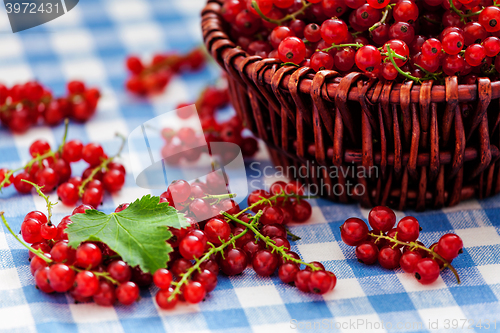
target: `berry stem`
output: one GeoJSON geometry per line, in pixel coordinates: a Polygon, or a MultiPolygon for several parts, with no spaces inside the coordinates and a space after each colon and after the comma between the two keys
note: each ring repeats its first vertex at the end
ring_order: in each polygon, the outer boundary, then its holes
{"type": "Polygon", "coordinates": [[[15,239],[24,246],[31,252],[33,253],[42,259],[48,264],[54,263],[53,262],[53,260],[45,256],[41,250],[36,250],[34,249],[19,238],[13,231],[7,221],[4,215],[4,211],[1,211],[0,214],[2,221],[5,226],[15,239]]]}
{"type": "Polygon", "coordinates": [[[58,202],[53,203],[49,201],[49,196],[45,195],[41,190],[43,187],[24,179],[22,179],[22,181],[29,184],[33,186],[38,194],[40,196],[45,200],[48,213],[48,224],[51,225],[52,225],[51,221],[52,213],[52,207],[56,205],[58,202]]]}
{"type": "Polygon", "coordinates": [[[287,228],[286,229],[287,235],[291,237],[292,239],[292,241],[297,241],[301,239],[302,238],[294,234],[287,228]]]}
{"type": "Polygon", "coordinates": [[[121,153],[124,147],[126,140],[126,138],[122,135],[118,133],[115,135],[119,137],[122,139],[122,142],[119,148],[119,149],[115,155],[103,160],[100,164],[93,169],[89,176],[82,181],[82,183],[78,189],[80,198],[83,194],[86,186],[90,181],[92,181],[96,174],[103,169],[106,169],[108,164],[112,162],[116,157],[120,156],[121,153]]]}
{"type": "Polygon", "coordinates": [[[384,10],[383,15],[379,22],[376,23],[368,29],[370,33],[377,28],[383,24],[386,20],[388,16],[389,10],[392,8],[391,5],[388,5],[384,10]]]}
{"type": "MultiPolygon", "coordinates": [[[[101,277],[106,279],[112,283],[116,285],[119,285],[120,283],[111,277],[109,273],[107,272],[100,272],[88,270],[91,271],[96,277],[100,278],[101,277]]],[[[75,266],[71,265],[70,268],[77,272],[86,271],[88,271],[87,270],[79,268],[75,266]]]]}
{"type": "Polygon", "coordinates": [[[302,1],[303,7],[295,12],[287,15],[282,18],[278,20],[272,19],[263,14],[255,0],[253,0],[252,3],[253,8],[254,8],[261,18],[266,21],[274,24],[281,25],[285,22],[289,20],[294,19],[298,16],[304,13],[306,9],[310,7],[313,3],[306,3],[304,0],[302,1]]]}
{"type": "Polygon", "coordinates": [[[457,271],[450,263],[437,253],[433,250],[421,245],[416,242],[404,242],[397,239],[397,232],[394,238],[384,235],[382,232],[378,235],[371,233],[369,235],[374,238],[376,238],[375,243],[380,239],[384,239],[388,240],[395,245],[400,245],[407,246],[409,245],[411,250],[417,249],[421,249],[428,252],[432,254],[434,258],[438,259],[444,263],[444,268],[450,268],[457,280],[457,283],[460,284],[460,278],[457,271]]]}
{"type": "Polygon", "coordinates": [[[58,148],[58,151],[61,156],[62,154],[62,152],[67,139],[67,137],[69,126],[69,120],[67,117],[64,122],[65,127],[63,136],[62,141],[58,148]]]}
{"type": "Polygon", "coordinates": [[[480,11],[465,14],[461,11],[456,8],[453,2],[453,0],[448,0],[450,5],[450,7],[454,12],[460,16],[460,20],[464,23],[468,23],[467,22],[466,18],[478,15],[483,11],[483,9],[479,10],[480,11]]]}
{"type": "Polygon", "coordinates": [[[210,205],[214,205],[219,204],[222,200],[226,199],[235,198],[237,195],[234,193],[227,193],[229,194],[213,195],[207,194],[207,195],[201,198],[201,199],[205,200],[216,199],[216,201],[215,202],[210,204],[210,205]]]}
{"type": "Polygon", "coordinates": [[[296,259],[288,254],[284,247],[285,246],[279,246],[275,245],[275,241],[261,234],[259,230],[255,227],[253,223],[247,223],[230,214],[226,212],[221,212],[221,214],[231,220],[244,226],[254,232],[255,236],[259,238],[265,242],[267,247],[271,247],[273,252],[277,252],[283,259],[287,261],[291,261],[298,264],[302,264],[310,268],[314,271],[319,270],[319,268],[312,264],[310,264],[298,259],[296,259]]]}
{"type": "Polygon", "coordinates": [[[333,49],[335,48],[340,49],[338,48],[350,47],[354,47],[357,49],[358,49],[364,46],[360,43],[352,43],[348,44],[339,44],[337,45],[333,44],[329,47],[324,49],[319,50],[323,52],[328,52],[333,49]]]}
{"type": "Polygon", "coordinates": [[[399,73],[405,77],[414,81],[418,83],[421,83],[421,80],[418,78],[414,76],[413,76],[408,72],[404,72],[396,63],[394,59],[395,55],[396,55],[394,51],[392,50],[391,49],[390,45],[387,44],[387,56],[395,68],[399,73]]]}
{"type": "Polygon", "coordinates": [[[294,194],[287,194],[283,191],[269,198],[263,198],[260,200],[251,205],[234,215],[234,217],[238,217],[242,214],[252,209],[257,206],[267,203],[268,203],[272,206],[274,200],[274,204],[276,204],[278,198],[285,198],[285,201],[289,199],[290,198],[295,198],[299,200],[302,199],[311,198],[307,196],[302,196],[294,194]]]}

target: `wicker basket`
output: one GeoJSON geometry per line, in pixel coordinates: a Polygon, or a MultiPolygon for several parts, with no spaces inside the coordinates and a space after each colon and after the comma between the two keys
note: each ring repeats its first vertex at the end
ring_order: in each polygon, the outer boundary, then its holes
{"type": "Polygon", "coordinates": [[[434,85],[430,80],[420,85],[409,82],[397,84],[367,78],[363,73],[351,73],[343,77],[335,71],[325,70],[316,73],[308,67],[279,66],[280,60],[250,56],[234,44],[226,33],[227,25],[220,16],[221,0],[209,1],[202,13],[203,35],[207,48],[214,58],[227,72],[232,103],[247,127],[267,143],[274,164],[284,169],[307,167],[310,172],[301,180],[327,189],[321,193],[333,200],[342,202],[359,201],[363,206],[386,205],[399,209],[412,208],[418,210],[456,205],[462,200],[473,197],[483,198],[500,192],[500,180],[498,160],[500,156],[500,116],[498,100],[500,96],[500,81],[492,82],[487,78],[480,78],[476,85],[459,85],[456,77],[447,77],[445,85],[434,85]],[[331,170],[349,170],[349,166],[358,171],[360,167],[374,172],[338,172],[333,178],[331,170]],[[330,189],[346,187],[352,185],[351,192],[330,189]]]}

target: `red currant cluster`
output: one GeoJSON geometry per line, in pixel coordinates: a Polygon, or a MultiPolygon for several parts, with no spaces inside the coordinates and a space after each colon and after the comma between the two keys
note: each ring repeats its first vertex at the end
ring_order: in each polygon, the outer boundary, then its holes
{"type": "MultiPolygon", "coordinates": [[[[75,249],[68,245],[67,226],[72,223],[71,216],[85,212],[91,206],[81,205],[74,209],[72,215],[64,217],[57,227],[51,222],[51,203],[37,186],[37,191],[47,202],[48,216],[38,211],[27,213],[21,226],[21,235],[30,250],[31,270],[38,288],[46,293],[67,292],[78,302],[93,301],[100,305],[111,306],[116,300],[125,305],[132,304],[139,296],[139,287],[146,287],[153,283],[160,289],[156,295],[157,304],[164,309],[172,309],[180,299],[189,303],[199,303],[216,287],[219,270],[229,276],[241,274],[250,264],[259,276],[270,276],[276,271],[283,282],[296,285],[301,291],[323,294],[333,289],[336,284],[336,276],[331,272],[326,271],[320,262],[304,263],[296,252],[290,252],[290,243],[287,238],[288,231],[284,225],[293,219],[285,215],[286,207],[303,207],[291,210],[303,212],[299,218],[295,215],[295,220],[302,222],[311,216],[311,207],[300,194],[302,190],[296,182],[272,184],[272,195],[265,191],[254,191],[248,199],[249,207],[242,210],[230,199],[233,195],[213,195],[202,188],[200,181],[191,185],[185,181],[180,180],[171,184],[162,197],[161,202],[191,198],[190,208],[196,212],[189,212],[187,217],[190,227],[182,229],[169,228],[173,235],[168,241],[174,250],[165,268],[158,269],[153,275],[141,271],[139,267],[131,268],[121,257],[102,242],[83,242],[75,249]],[[200,219],[199,202],[206,203],[207,207],[216,207],[217,216],[211,218],[209,212],[204,212],[206,218],[198,223],[194,217],[200,219]]],[[[130,204],[122,204],[114,210],[118,213],[128,208],[130,204]]],[[[2,220],[13,236],[19,240],[16,234],[11,230],[2,213],[2,220]]]]}
{"type": "Polygon", "coordinates": [[[16,84],[9,89],[4,85],[0,83],[0,119],[2,123],[16,133],[22,133],[28,130],[32,126],[40,122],[50,125],[54,125],[58,124],[68,117],[80,122],[87,121],[95,112],[100,95],[99,89],[93,88],[86,88],[83,82],[79,81],[72,81],[67,84],[68,96],[59,98],[54,98],[51,92],[36,81],[31,81],[24,84],[16,84]]]}
{"type": "MultiPolygon", "coordinates": [[[[244,128],[239,117],[235,115],[227,121],[219,123],[216,119],[216,112],[223,107],[229,102],[229,97],[227,88],[221,89],[210,86],[205,89],[195,103],[203,130],[203,135],[188,127],[184,127],[176,131],[170,128],[162,128],[162,136],[166,142],[162,150],[162,156],[166,159],[168,163],[174,165],[180,162],[180,157],[174,155],[186,148],[203,146],[205,142],[230,142],[238,145],[241,149],[243,156],[250,157],[254,155],[258,150],[258,143],[256,139],[252,137],[243,137],[244,128]]],[[[188,119],[195,113],[195,109],[184,103],[177,106],[177,114],[180,119],[188,119]]],[[[189,162],[194,162],[198,160],[204,150],[198,149],[186,150],[182,157],[189,162]]],[[[224,156],[221,156],[223,161],[229,161],[234,159],[235,151],[229,149],[224,151],[224,156]]]]}
{"type": "MultiPolygon", "coordinates": [[[[207,293],[216,288],[218,271],[230,276],[241,274],[249,264],[259,276],[270,276],[278,269],[278,275],[284,283],[294,283],[301,291],[322,294],[332,290],[337,282],[334,274],[325,270],[320,262],[304,263],[296,253],[291,251],[285,224],[292,221],[303,222],[311,216],[311,207],[307,201],[301,199],[302,189],[294,182],[287,183],[277,182],[271,187],[273,195],[265,190],[255,190],[248,198],[248,208],[241,210],[231,199],[222,199],[223,195],[212,195],[202,183],[196,182],[191,185],[182,179],[171,184],[168,189],[161,197],[168,202],[190,201],[187,218],[192,227],[184,229],[170,229],[174,235],[169,242],[174,249],[167,269],[159,269],[153,276],[154,282],[160,290],[156,296],[157,304],[164,309],[172,309],[180,299],[190,303],[197,303],[202,301],[207,293]],[[301,264],[305,265],[304,270],[299,269],[301,264]],[[248,214],[252,210],[256,215],[248,214]]],[[[217,184],[213,184],[213,179],[207,179],[208,188],[225,187],[222,179],[217,179],[217,184]]]]}
{"type": "Polygon", "coordinates": [[[418,239],[421,228],[417,219],[411,216],[406,216],[399,221],[395,228],[396,216],[390,208],[378,206],[372,209],[368,216],[368,222],[373,229],[369,231],[367,224],[359,218],[348,218],[340,228],[342,241],[350,246],[356,246],[356,256],[359,262],[370,265],[378,261],[383,268],[394,269],[400,267],[406,272],[414,275],[421,284],[430,284],[437,280],[441,269],[450,268],[460,282],[457,272],[451,265],[452,260],[462,253],[463,243],[460,237],[451,233],[443,235],[438,242],[433,244],[428,248],[418,239]]]}
{"type": "Polygon", "coordinates": [[[176,53],[164,54],[158,54],[154,55],[149,65],[145,65],[141,59],[135,56],[129,56],[126,61],[126,65],[132,76],[126,81],[126,88],[131,92],[142,95],[154,93],[162,91],[168,84],[173,75],[185,71],[194,71],[200,69],[205,63],[205,55],[203,49],[195,49],[184,56],[176,53]]]}
{"type": "MultiPolygon", "coordinates": [[[[149,286],[152,282],[152,276],[143,272],[137,267],[132,268],[119,258],[106,244],[99,242],[84,242],[75,249],[69,246],[65,230],[71,222],[70,216],[64,217],[57,227],[50,221],[50,209],[49,218],[43,213],[39,211],[34,211],[27,214],[21,226],[21,235],[25,242],[32,244],[31,249],[37,250],[40,255],[33,252],[29,253],[31,273],[34,275],[37,288],[47,293],[58,292],[68,292],[78,302],[87,302],[92,300],[101,306],[112,306],[116,300],[125,305],[130,305],[139,298],[139,286],[149,286]]],[[[81,205],[73,210],[72,215],[81,213],[93,208],[87,205],[81,205]]],[[[118,211],[124,207],[118,207],[118,211]]]]}
{"type": "Polygon", "coordinates": [[[57,151],[52,150],[49,143],[44,140],[37,140],[31,144],[29,149],[32,159],[24,166],[14,170],[0,169],[0,189],[13,185],[19,193],[28,193],[33,189],[32,182],[41,187],[43,192],[47,193],[57,188],[57,194],[64,205],[74,206],[81,196],[83,203],[96,208],[102,201],[105,190],[112,193],[121,189],[124,184],[126,171],[122,164],[112,161],[116,156],[108,157],[101,146],[96,143],[83,144],[80,140],[75,139],[62,144],[57,151]],[[71,177],[72,173],[71,164],[83,160],[90,165],[83,171],[82,176],[71,177]]]}
{"type": "Polygon", "coordinates": [[[500,58],[496,56],[500,51],[500,7],[492,0],[306,0],[226,0],[222,9],[222,16],[231,26],[231,35],[238,45],[252,55],[279,59],[285,63],[311,67],[316,71],[327,69],[343,72],[362,71],[379,78],[388,80],[409,79],[419,82],[429,79],[442,79],[443,75],[461,75],[465,83],[473,83],[478,75],[497,77],[500,66],[500,58]]]}

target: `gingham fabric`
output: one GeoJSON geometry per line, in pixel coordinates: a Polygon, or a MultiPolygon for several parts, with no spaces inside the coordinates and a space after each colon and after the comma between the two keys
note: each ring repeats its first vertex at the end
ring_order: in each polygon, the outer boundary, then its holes
{"type": "MultiPolygon", "coordinates": [[[[220,275],[217,288],[199,305],[179,304],[174,311],[161,311],[154,302],[155,287],[141,291],[141,300],[131,306],[100,307],[94,304],[77,304],[66,294],[45,294],[36,289],[29,269],[28,252],[2,227],[0,233],[0,330],[17,332],[232,332],[370,332],[469,332],[473,331],[500,332],[500,197],[481,201],[468,201],[456,207],[422,213],[398,212],[398,218],[411,213],[419,219],[423,228],[420,239],[428,245],[447,232],[455,232],[463,238],[465,250],[454,263],[463,281],[458,286],[451,271],[444,272],[435,284],[423,286],[400,269],[393,271],[382,269],[379,265],[365,266],[356,261],[353,249],[340,241],[339,227],[346,218],[353,216],[366,218],[368,211],[353,205],[341,205],[322,200],[312,200],[313,216],[307,224],[291,226],[291,231],[302,238],[291,246],[307,261],[319,260],[339,278],[334,291],[323,296],[306,294],[280,282],[278,277],[260,278],[249,268],[242,275],[228,278],[220,275]]],[[[77,7],[62,17],[40,27],[16,34],[11,34],[5,9],[0,15],[0,82],[11,84],[35,78],[61,96],[68,79],[81,79],[100,88],[103,94],[97,115],[84,125],[71,124],[69,138],[100,142],[110,154],[117,150],[119,143],[114,136],[115,131],[126,134],[144,122],[175,107],[178,102],[193,101],[205,85],[216,80],[220,70],[213,64],[199,73],[184,75],[173,80],[164,94],[147,101],[130,96],[123,87],[126,74],[124,63],[126,55],[133,53],[145,56],[161,51],[174,50],[184,52],[201,43],[200,16],[203,0],[174,1],[170,0],[81,0],[77,7]]],[[[34,139],[45,138],[54,145],[60,143],[63,127],[37,127],[22,135],[13,135],[4,128],[0,128],[0,167],[16,168],[29,158],[28,147],[34,139]]],[[[25,214],[34,209],[44,210],[44,202],[36,195],[18,195],[11,186],[0,193],[0,207],[16,233],[25,214]]],[[[102,210],[109,212],[120,203],[129,201],[149,192],[134,185],[133,177],[128,174],[125,188],[118,195],[106,196],[102,210]]],[[[249,168],[249,179],[266,186],[276,180],[249,168]]],[[[72,208],[56,205],[54,221],[70,213],[72,208]]],[[[254,160],[260,162],[260,171],[270,164],[267,155],[262,151],[254,160]]],[[[85,166],[81,163],[74,166],[74,174],[81,172],[85,166]]],[[[126,165],[128,156],[126,151],[122,158],[126,165]]]]}

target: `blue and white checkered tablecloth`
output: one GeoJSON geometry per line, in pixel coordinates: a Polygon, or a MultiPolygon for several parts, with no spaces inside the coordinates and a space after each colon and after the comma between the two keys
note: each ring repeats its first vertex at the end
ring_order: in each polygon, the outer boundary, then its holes
{"type": "MultiPolygon", "coordinates": [[[[242,275],[228,278],[220,275],[218,287],[199,305],[180,304],[174,311],[161,311],[154,302],[155,287],[141,291],[141,300],[132,306],[100,307],[94,304],[76,304],[65,294],[45,294],[36,289],[29,270],[28,253],[4,228],[0,228],[0,329],[8,331],[33,332],[255,332],[333,331],[352,332],[466,332],[475,331],[500,332],[500,197],[481,201],[468,201],[456,207],[422,213],[399,212],[398,217],[414,213],[424,229],[421,240],[428,245],[447,232],[455,232],[464,240],[464,253],[453,262],[463,281],[459,286],[448,270],[433,285],[423,286],[402,270],[388,271],[377,265],[367,266],[359,264],[355,259],[354,250],[341,242],[338,228],[345,219],[352,216],[366,217],[368,212],[358,206],[334,204],[324,200],[313,200],[313,216],[309,223],[291,228],[301,239],[291,246],[307,261],[319,260],[339,277],[335,291],[323,296],[305,294],[280,282],[278,277],[260,278],[249,268],[242,275]]],[[[164,112],[174,109],[178,102],[193,101],[205,85],[216,80],[220,70],[213,64],[201,72],[174,78],[164,94],[146,101],[127,94],[123,87],[127,74],[123,66],[126,55],[133,53],[143,56],[166,50],[185,52],[201,43],[200,16],[203,0],[81,0],[77,7],[62,17],[40,27],[16,34],[11,34],[4,8],[0,15],[0,82],[11,84],[35,78],[52,89],[57,96],[63,94],[68,79],[81,79],[100,88],[103,94],[97,115],[85,124],[71,124],[69,138],[100,142],[109,153],[115,151],[120,143],[113,136],[116,131],[126,134],[144,122],[164,112]]],[[[23,135],[13,135],[4,128],[0,128],[0,167],[14,168],[29,159],[28,147],[35,139],[44,138],[53,144],[58,144],[64,127],[51,128],[38,126],[23,135]]],[[[18,195],[11,186],[0,194],[0,206],[14,230],[19,230],[22,219],[27,212],[35,209],[44,210],[44,203],[37,195],[18,195]]],[[[136,187],[132,176],[128,173],[126,186],[118,195],[106,196],[102,210],[109,212],[120,203],[130,201],[149,191],[136,187]]],[[[70,208],[58,205],[55,210],[56,221],[71,212],[70,208]]],[[[261,152],[255,159],[261,162],[261,168],[270,165],[266,153],[261,152]]],[[[73,173],[81,172],[85,165],[77,163],[73,173]]],[[[277,179],[267,177],[262,183],[269,184],[277,179]]],[[[249,170],[250,177],[257,177],[255,171],[249,170]]],[[[126,152],[122,158],[125,164],[128,157],[126,152]]]]}

